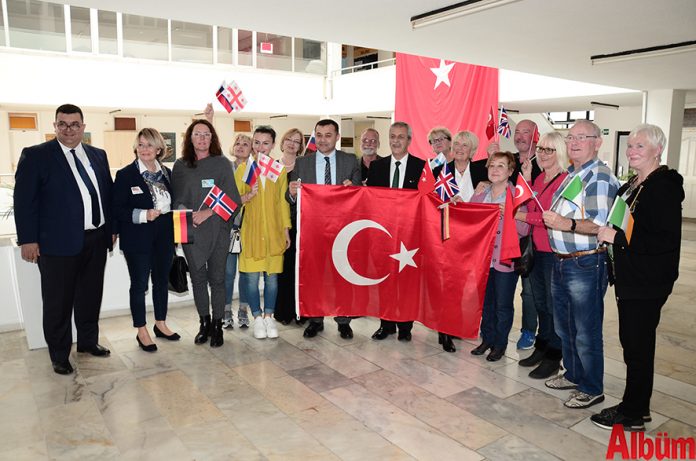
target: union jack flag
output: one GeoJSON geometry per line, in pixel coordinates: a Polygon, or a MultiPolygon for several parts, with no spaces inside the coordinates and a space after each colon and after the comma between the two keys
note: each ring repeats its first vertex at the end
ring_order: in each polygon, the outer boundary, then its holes
{"type": "Polygon", "coordinates": [[[453,173],[448,170],[446,164],[440,173],[435,183],[435,191],[443,202],[446,202],[460,192],[453,173]]]}
{"type": "Polygon", "coordinates": [[[511,135],[511,130],[509,124],[508,115],[506,110],[502,106],[501,108],[500,119],[499,124],[497,130],[498,134],[505,137],[509,139],[511,135]]]}
{"type": "Polygon", "coordinates": [[[211,210],[220,216],[223,220],[228,221],[233,214],[237,207],[237,204],[217,186],[213,186],[204,200],[204,204],[208,206],[211,210]]]}

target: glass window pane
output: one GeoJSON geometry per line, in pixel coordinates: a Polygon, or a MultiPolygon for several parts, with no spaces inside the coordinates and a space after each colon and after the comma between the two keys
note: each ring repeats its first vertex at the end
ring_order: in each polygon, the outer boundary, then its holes
{"type": "Polygon", "coordinates": [[[6,46],[5,39],[5,32],[4,15],[0,14],[0,46],[6,46]]]}
{"type": "Polygon", "coordinates": [[[242,30],[238,30],[238,65],[251,66],[253,63],[252,57],[253,43],[253,36],[252,31],[242,30]]]}
{"type": "Polygon", "coordinates": [[[227,64],[233,64],[233,33],[232,29],[222,27],[218,27],[218,63],[227,64]]]}
{"type": "Polygon", "coordinates": [[[300,72],[323,74],[326,72],[326,49],[325,42],[321,42],[317,41],[299,38],[295,38],[295,71],[300,72]]]}
{"type": "Polygon", "coordinates": [[[92,52],[90,22],[90,12],[89,8],[71,6],[70,9],[71,33],[72,37],[72,51],[92,52]]]}
{"type": "Polygon", "coordinates": [[[13,47],[66,52],[64,14],[63,5],[32,0],[7,0],[8,23],[10,34],[10,43],[13,47]]]}
{"type": "Polygon", "coordinates": [[[129,57],[162,60],[168,60],[168,23],[166,19],[148,17],[129,14],[123,14],[123,53],[124,57],[129,57]]]}
{"type": "Polygon", "coordinates": [[[291,52],[292,54],[292,42],[290,37],[272,34],[257,32],[256,47],[257,45],[257,68],[292,71],[291,52]]]}
{"type": "Polygon", "coordinates": [[[117,12],[105,11],[98,10],[98,17],[99,43],[99,54],[118,54],[117,33],[117,12]]]}
{"type": "Polygon", "coordinates": [[[571,111],[570,114],[570,118],[571,120],[575,120],[586,119],[587,117],[587,112],[585,111],[571,111]]]}
{"type": "Polygon", "coordinates": [[[568,112],[549,112],[549,115],[551,119],[555,122],[559,122],[566,121],[568,118],[568,112]]]}
{"type": "Polygon", "coordinates": [[[213,56],[212,45],[212,26],[178,21],[171,20],[172,60],[176,61],[211,64],[213,56]]]}

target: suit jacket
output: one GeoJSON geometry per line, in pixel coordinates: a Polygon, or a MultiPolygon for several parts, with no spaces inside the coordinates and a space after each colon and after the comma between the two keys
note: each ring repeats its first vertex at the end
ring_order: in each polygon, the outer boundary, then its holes
{"type": "MultiPolygon", "coordinates": [[[[356,155],[337,150],[336,153],[336,182],[339,186],[346,179],[350,180],[352,184],[357,186],[361,185],[361,176],[360,167],[356,155]]],[[[316,171],[316,156],[319,155],[315,152],[305,156],[297,158],[295,165],[289,176],[289,181],[295,181],[300,179],[302,183],[311,184],[317,184],[316,171]]],[[[295,204],[295,198],[291,197],[288,190],[286,193],[286,198],[291,204],[295,204]]]]}
{"type": "MultiPolygon", "coordinates": [[[[14,205],[18,244],[38,243],[41,254],[60,256],[74,256],[82,250],[84,243],[84,205],[77,181],[57,140],[54,140],[23,149],[15,176],[14,205]]],[[[96,176],[104,214],[106,231],[104,235],[107,247],[112,248],[111,192],[113,184],[105,151],[86,144],[82,145],[96,176]]]]}
{"type": "MultiPolygon", "coordinates": [[[[120,241],[120,249],[125,252],[142,253],[149,253],[156,239],[166,241],[173,242],[173,221],[170,213],[160,215],[157,219],[140,224],[133,223],[133,209],[147,210],[154,208],[154,203],[149,189],[139,170],[137,160],[117,172],[113,190],[113,214],[115,225],[118,229],[120,241]],[[142,193],[133,194],[132,188],[138,187],[142,193]]],[[[171,196],[172,192],[170,183],[171,171],[163,165],[164,183],[171,196]]]]}
{"type": "MultiPolygon", "coordinates": [[[[370,165],[366,186],[373,186],[390,187],[392,180],[390,176],[390,170],[392,155],[374,160],[370,165]]],[[[422,173],[425,161],[410,154],[409,154],[406,165],[405,174],[403,184],[403,188],[408,189],[417,189],[419,180],[422,173]]]]}

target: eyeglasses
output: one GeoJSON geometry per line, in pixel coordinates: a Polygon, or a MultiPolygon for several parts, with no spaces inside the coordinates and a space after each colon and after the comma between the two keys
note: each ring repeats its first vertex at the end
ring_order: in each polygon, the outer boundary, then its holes
{"type": "Polygon", "coordinates": [[[539,155],[540,154],[550,155],[556,152],[556,150],[555,148],[551,148],[539,146],[536,147],[536,151],[539,155]]]}
{"type": "Polygon", "coordinates": [[[56,123],[56,126],[59,130],[64,131],[69,129],[75,131],[79,130],[82,126],[82,123],[78,122],[66,123],[62,121],[56,123]]]}
{"type": "Polygon", "coordinates": [[[287,137],[284,141],[284,142],[289,143],[291,143],[299,146],[300,145],[303,143],[300,141],[288,138],[287,137]]]}
{"type": "Polygon", "coordinates": [[[208,132],[194,132],[193,131],[192,136],[202,138],[210,138],[212,135],[212,133],[208,132]]]}
{"type": "Polygon", "coordinates": [[[445,140],[449,141],[452,140],[448,137],[442,137],[438,138],[434,138],[428,141],[431,145],[434,144],[442,142],[446,141],[445,140]]]}
{"type": "Polygon", "coordinates": [[[580,134],[575,136],[571,135],[567,135],[565,138],[566,143],[567,142],[571,142],[575,141],[582,142],[589,138],[598,138],[598,136],[592,135],[588,135],[580,134]]]}

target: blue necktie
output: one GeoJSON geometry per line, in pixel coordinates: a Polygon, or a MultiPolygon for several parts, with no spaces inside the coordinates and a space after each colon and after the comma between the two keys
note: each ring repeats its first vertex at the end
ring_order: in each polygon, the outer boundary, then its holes
{"type": "Polygon", "coordinates": [[[89,192],[91,201],[92,223],[95,228],[99,227],[101,220],[101,215],[98,194],[84,166],[76,155],[75,149],[69,149],[72,155],[79,174],[82,180],[89,192]]]}

